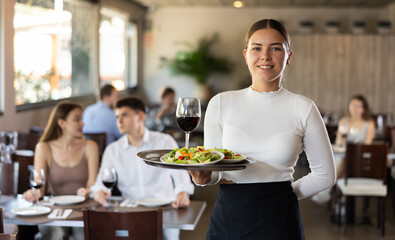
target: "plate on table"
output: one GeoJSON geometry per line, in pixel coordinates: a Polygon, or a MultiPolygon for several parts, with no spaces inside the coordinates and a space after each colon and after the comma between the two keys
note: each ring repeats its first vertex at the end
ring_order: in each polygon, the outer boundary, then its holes
{"type": "Polygon", "coordinates": [[[51,198],[51,201],[58,205],[70,205],[80,203],[85,201],[85,198],[81,196],[73,195],[62,195],[60,196],[56,196],[51,198]]]}
{"type": "Polygon", "coordinates": [[[34,156],[34,152],[31,150],[16,150],[16,153],[14,154],[21,156],[34,156]]]}
{"type": "Polygon", "coordinates": [[[52,210],[48,207],[36,206],[30,206],[32,207],[18,208],[12,209],[11,212],[19,216],[34,216],[46,214],[50,212],[52,210]]]}
{"type": "Polygon", "coordinates": [[[167,160],[166,162],[167,154],[165,154],[160,157],[160,161],[166,164],[172,165],[176,165],[193,166],[197,166],[208,165],[215,164],[223,160],[224,156],[224,154],[220,152],[216,151],[211,151],[211,152],[216,154],[220,156],[221,158],[217,160],[208,162],[206,163],[189,164],[173,163],[168,163],[167,160]]]}
{"type": "Polygon", "coordinates": [[[138,204],[145,207],[155,207],[164,206],[169,204],[173,202],[171,200],[156,198],[146,198],[138,200],[138,204]]]}
{"type": "Polygon", "coordinates": [[[225,158],[221,161],[224,163],[236,163],[240,162],[247,159],[246,158],[244,155],[239,155],[243,158],[233,159],[227,159],[225,158]]]}
{"type": "Polygon", "coordinates": [[[243,170],[248,166],[255,163],[256,161],[248,158],[242,161],[235,163],[225,163],[222,161],[217,162],[214,164],[203,165],[201,164],[170,164],[166,162],[162,162],[160,159],[163,155],[167,154],[174,149],[158,149],[156,150],[148,150],[142,151],[137,153],[137,156],[143,160],[147,164],[156,167],[171,169],[182,170],[205,171],[230,171],[243,170]]]}

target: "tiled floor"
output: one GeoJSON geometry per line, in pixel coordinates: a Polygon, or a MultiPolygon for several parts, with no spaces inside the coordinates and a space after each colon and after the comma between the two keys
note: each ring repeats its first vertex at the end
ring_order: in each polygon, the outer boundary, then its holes
{"type": "MultiPolygon", "coordinates": [[[[373,224],[371,225],[365,225],[360,223],[361,213],[360,208],[362,204],[361,200],[357,199],[356,204],[357,209],[356,214],[357,223],[353,225],[348,225],[348,229],[347,236],[342,236],[338,228],[337,224],[331,223],[330,218],[330,213],[326,204],[322,205],[319,205],[313,202],[312,202],[310,198],[299,201],[305,228],[306,240],[376,240],[380,239],[385,240],[395,240],[395,223],[394,210],[389,203],[389,199],[387,199],[386,210],[386,232],[384,238],[380,238],[380,233],[374,224],[376,223],[376,201],[371,201],[368,213],[373,224]]],[[[207,187],[205,188],[197,188],[194,199],[208,201],[207,208],[196,228],[195,231],[182,231],[180,240],[204,240],[208,225],[210,213],[214,203],[218,187],[207,187]]],[[[297,168],[296,175],[303,175],[307,169],[302,166],[297,168]]]]}

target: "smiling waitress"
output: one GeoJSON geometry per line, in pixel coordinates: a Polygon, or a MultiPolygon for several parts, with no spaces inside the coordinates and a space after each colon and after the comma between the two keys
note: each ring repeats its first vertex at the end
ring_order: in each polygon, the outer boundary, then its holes
{"type": "Polygon", "coordinates": [[[256,160],[256,163],[241,171],[218,172],[202,171],[189,171],[194,182],[201,186],[221,183],[216,202],[210,220],[207,239],[246,240],[250,239],[281,240],[305,239],[303,225],[298,203],[298,199],[305,198],[330,187],[335,183],[336,176],[333,155],[324,123],[314,102],[306,97],[292,93],[282,87],[283,72],[291,59],[290,39],[286,29],[280,22],[272,19],[263,19],[253,24],[247,33],[243,53],[252,78],[252,84],[249,88],[221,93],[212,98],[207,108],[204,129],[204,144],[206,148],[227,148],[256,160]],[[302,150],[306,153],[311,170],[309,174],[293,182],[294,167],[302,150]]]}

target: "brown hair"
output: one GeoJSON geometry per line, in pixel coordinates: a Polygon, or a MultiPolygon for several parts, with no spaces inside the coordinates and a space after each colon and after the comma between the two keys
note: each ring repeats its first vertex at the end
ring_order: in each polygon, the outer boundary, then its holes
{"type": "Polygon", "coordinates": [[[170,94],[175,94],[175,92],[172,88],[168,87],[165,87],[161,89],[160,94],[159,94],[161,99],[163,99],[170,94]]]}
{"type": "MultiPolygon", "coordinates": [[[[365,97],[361,95],[354,95],[349,101],[347,106],[349,106],[351,101],[353,100],[357,100],[361,102],[362,102],[363,109],[362,118],[363,120],[367,120],[366,121],[371,119],[371,116],[369,106],[367,101],[365,97]]],[[[350,117],[351,115],[348,107],[347,112],[347,116],[350,117]]]]}
{"type": "Polygon", "coordinates": [[[47,142],[49,141],[58,139],[62,134],[62,130],[58,124],[58,120],[61,119],[66,120],[66,119],[70,112],[77,108],[82,110],[83,109],[81,105],[74,103],[66,102],[62,102],[56,106],[52,111],[50,115],[50,117],[46,126],[43,134],[40,140],[40,142],[47,142]]]}
{"type": "Polygon", "coordinates": [[[114,89],[115,90],[116,90],[115,87],[109,84],[107,84],[103,86],[100,90],[100,98],[102,101],[104,97],[107,96],[111,96],[111,95],[114,89]]]}
{"type": "Polygon", "coordinates": [[[276,20],[272,19],[263,19],[254,23],[250,28],[247,33],[245,37],[245,42],[244,49],[247,49],[249,40],[252,35],[257,31],[263,29],[273,29],[277,31],[281,34],[285,41],[288,47],[290,47],[290,38],[288,32],[285,27],[282,23],[276,20]]]}
{"type": "Polygon", "coordinates": [[[118,109],[124,107],[128,107],[136,112],[142,112],[146,113],[146,107],[143,101],[136,97],[126,97],[124,98],[119,100],[116,104],[116,109],[118,109]]]}

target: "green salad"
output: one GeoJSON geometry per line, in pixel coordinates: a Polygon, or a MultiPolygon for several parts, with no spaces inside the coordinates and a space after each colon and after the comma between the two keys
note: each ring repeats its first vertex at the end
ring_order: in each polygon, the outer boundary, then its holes
{"type": "Polygon", "coordinates": [[[185,147],[180,149],[178,148],[173,149],[170,153],[167,154],[166,161],[167,163],[188,164],[199,164],[212,162],[221,159],[222,156],[217,152],[215,152],[219,150],[210,149],[206,149],[201,146],[199,146],[195,148],[190,148],[186,149],[185,147]]]}

